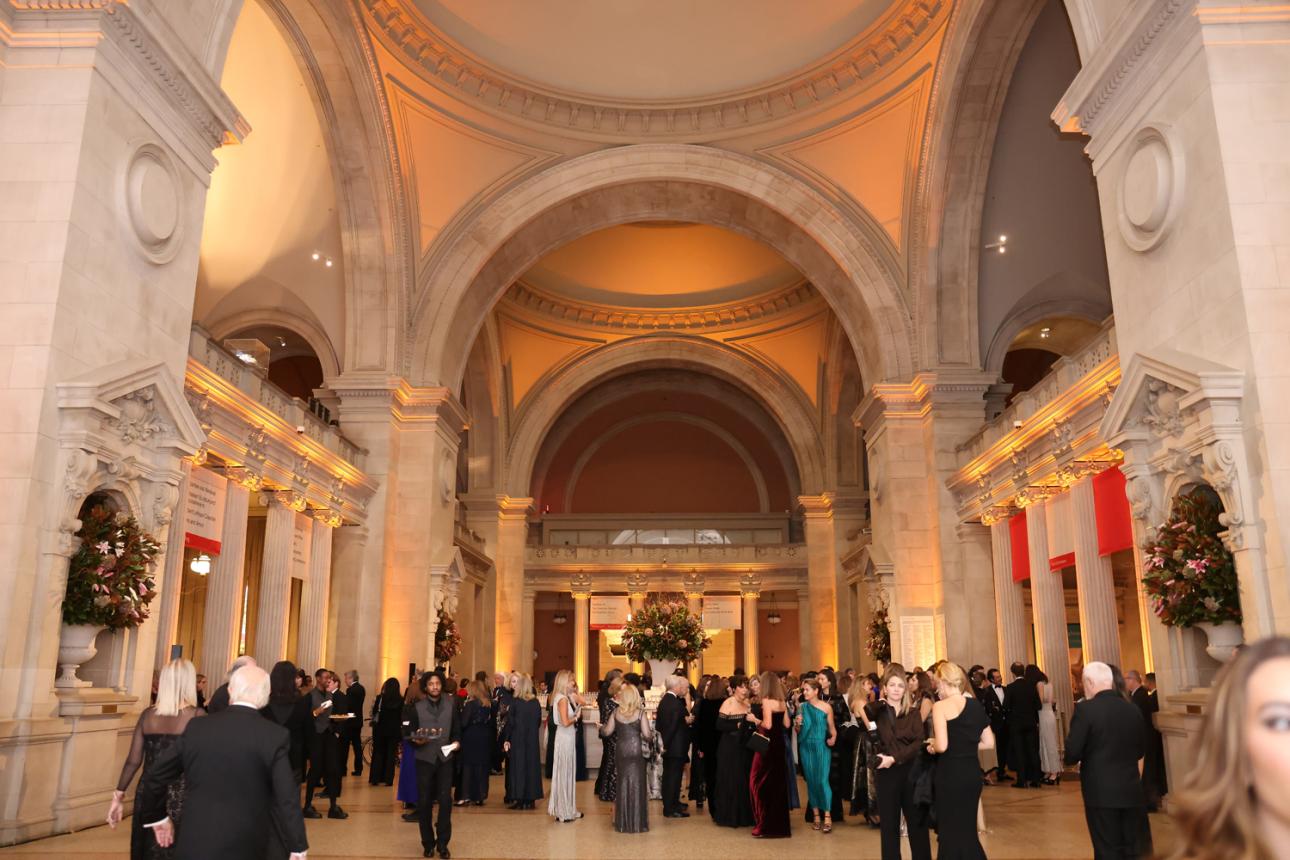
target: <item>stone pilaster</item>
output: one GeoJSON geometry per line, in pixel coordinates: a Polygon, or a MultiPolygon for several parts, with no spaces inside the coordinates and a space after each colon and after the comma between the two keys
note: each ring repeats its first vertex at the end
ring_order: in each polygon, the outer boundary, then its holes
{"type": "Polygon", "coordinates": [[[587,692],[590,681],[589,672],[589,637],[590,631],[589,600],[592,594],[590,577],[579,573],[571,579],[571,592],[574,603],[573,633],[574,637],[574,667],[575,677],[580,691],[587,692]]]}
{"type": "Polygon", "coordinates": [[[214,560],[208,577],[203,627],[202,664],[199,670],[214,681],[223,678],[236,653],[242,616],[245,549],[251,487],[258,487],[258,477],[246,470],[231,469],[221,532],[221,552],[214,560]]]}
{"type": "Polygon", "coordinates": [[[838,627],[837,616],[839,611],[837,581],[840,568],[837,557],[832,495],[827,493],[819,496],[803,496],[798,499],[803,511],[808,560],[807,575],[812,622],[812,650],[802,656],[813,666],[838,665],[838,627]]]}
{"type": "Polygon", "coordinates": [[[1026,515],[1033,617],[1036,629],[1037,663],[1049,678],[1054,694],[1054,702],[1068,721],[1073,707],[1064,594],[1060,573],[1048,570],[1049,555],[1044,501],[1039,500],[1026,507],[1026,515]]]}
{"type": "Polygon", "coordinates": [[[759,633],[758,610],[762,578],[753,574],[747,574],[740,578],[740,593],[742,602],[743,666],[745,673],[750,677],[759,673],[759,633]]]}
{"type": "MultiPolygon", "coordinates": [[[[308,573],[303,589],[296,660],[299,665],[311,671],[325,665],[327,657],[326,633],[328,621],[334,535],[341,522],[338,514],[325,508],[311,511],[312,516],[308,573]]],[[[338,666],[336,671],[346,671],[338,666]]]]}
{"type": "MultiPolygon", "coordinates": [[[[989,630],[992,642],[998,639],[995,590],[996,583],[993,567],[993,543],[991,529],[987,526],[973,522],[958,524],[956,531],[961,557],[964,588],[964,599],[973,618],[974,630],[980,635],[985,635],[989,627],[994,626],[994,630],[989,630]],[[995,625],[987,624],[986,617],[995,619],[995,625]]],[[[972,657],[973,662],[980,657],[972,657]]]]}
{"type": "Polygon", "coordinates": [[[1084,476],[1071,485],[1070,513],[1073,518],[1076,578],[1084,662],[1099,661],[1121,666],[1121,653],[1114,583],[1110,558],[1099,555],[1093,485],[1091,476],[1084,476]]]}
{"type": "MultiPolygon", "coordinates": [[[[683,586],[688,612],[702,623],[703,613],[703,591],[705,584],[705,577],[696,571],[692,571],[683,578],[683,586]]],[[[703,672],[703,657],[702,652],[699,657],[690,663],[688,676],[692,685],[696,686],[703,672]]]]}
{"type": "MultiPolygon", "coordinates": [[[[523,603],[525,552],[528,528],[528,517],[533,505],[532,498],[513,498],[501,495],[497,499],[497,534],[494,561],[496,583],[495,664],[499,670],[513,666],[532,665],[532,646],[524,653],[525,642],[523,603]]],[[[533,623],[531,610],[527,622],[530,628],[533,623]]]]}
{"type": "Polygon", "coordinates": [[[514,669],[526,673],[531,673],[533,668],[533,658],[535,647],[535,611],[536,589],[525,584],[522,592],[520,662],[514,669]]]}
{"type": "Polygon", "coordinates": [[[1006,510],[989,512],[992,549],[996,620],[998,635],[998,666],[1007,679],[1007,669],[1013,661],[1025,661],[1028,652],[1023,592],[1021,584],[1013,580],[1011,541],[1006,510]]]}
{"type": "MultiPolygon", "coordinates": [[[[184,573],[185,509],[187,503],[188,475],[193,466],[190,460],[183,464],[184,476],[179,484],[176,506],[168,528],[158,607],[154,615],[156,626],[156,646],[153,663],[155,669],[159,671],[169,660],[171,646],[175,643],[178,625],[179,605],[184,573]]],[[[185,659],[191,659],[192,655],[184,654],[185,659]]]]}

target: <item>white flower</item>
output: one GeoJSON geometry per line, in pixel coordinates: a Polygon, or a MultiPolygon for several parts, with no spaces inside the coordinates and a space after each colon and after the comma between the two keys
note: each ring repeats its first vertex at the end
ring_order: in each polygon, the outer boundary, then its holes
{"type": "Polygon", "coordinates": [[[105,554],[111,551],[111,545],[106,541],[101,541],[95,545],[95,549],[101,554],[105,554]]]}

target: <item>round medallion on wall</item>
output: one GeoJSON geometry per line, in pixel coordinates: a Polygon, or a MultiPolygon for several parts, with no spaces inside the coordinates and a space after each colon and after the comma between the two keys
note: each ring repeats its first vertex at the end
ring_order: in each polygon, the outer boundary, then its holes
{"type": "Polygon", "coordinates": [[[1184,164],[1182,153],[1167,126],[1144,126],[1135,133],[1129,144],[1129,153],[1120,182],[1118,222],[1122,236],[1130,247],[1139,252],[1145,252],[1157,246],[1167,235],[1178,210],[1183,196],[1184,164]]]}
{"type": "Polygon", "coordinates": [[[173,259],[179,247],[182,228],[182,194],[179,174],[168,154],[158,145],[148,142],[138,146],[128,160],[123,181],[124,208],[130,227],[145,256],[154,264],[163,264],[173,259]]]}

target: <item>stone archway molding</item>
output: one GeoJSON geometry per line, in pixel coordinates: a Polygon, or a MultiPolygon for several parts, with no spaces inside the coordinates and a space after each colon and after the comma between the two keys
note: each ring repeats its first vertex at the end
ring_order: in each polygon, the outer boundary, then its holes
{"type": "Polygon", "coordinates": [[[208,326],[212,339],[219,343],[239,331],[249,328],[263,326],[274,326],[287,329],[302,337],[309,344],[322,366],[324,380],[330,380],[339,375],[342,366],[330,339],[320,325],[307,318],[279,308],[265,308],[238,312],[223,318],[208,326]]]}
{"type": "Polygon", "coordinates": [[[440,383],[455,390],[462,375],[471,343],[489,312],[506,290],[543,255],[585,234],[613,225],[650,220],[681,220],[714,224],[760,240],[781,253],[826,297],[843,326],[868,382],[908,377],[914,371],[913,316],[904,292],[901,265],[887,247],[882,229],[872,218],[846,213],[810,185],[761,160],[731,152],[693,145],[651,144],[606,149],[565,161],[509,189],[441,239],[421,275],[413,308],[409,375],[418,384],[440,383]]]}
{"type": "Polygon", "coordinates": [[[647,335],[618,341],[578,355],[546,374],[533,389],[541,394],[525,403],[515,420],[507,456],[506,491],[511,497],[526,497],[542,445],[557,419],[584,393],[608,380],[646,369],[662,368],[690,370],[719,378],[746,392],[772,415],[793,451],[803,494],[820,494],[828,489],[824,452],[814,408],[795,385],[752,355],[734,347],[699,337],[668,335],[647,335]]]}
{"type": "Polygon", "coordinates": [[[998,374],[1002,372],[1004,360],[1014,340],[1022,330],[1046,318],[1058,316],[1076,317],[1100,325],[1106,317],[1106,307],[1090,301],[1072,298],[1044,301],[1027,305],[1023,304],[1019,309],[1015,309],[1003,320],[991,341],[985,356],[984,369],[998,374]]]}

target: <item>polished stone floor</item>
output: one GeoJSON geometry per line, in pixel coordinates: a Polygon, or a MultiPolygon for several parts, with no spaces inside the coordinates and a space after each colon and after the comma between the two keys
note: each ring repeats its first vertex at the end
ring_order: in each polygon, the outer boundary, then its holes
{"type": "MultiPolygon", "coordinates": [[[[664,820],[658,802],[651,804],[651,832],[624,836],[613,832],[611,805],[595,801],[591,783],[580,783],[577,791],[585,819],[569,824],[556,823],[543,812],[510,812],[495,799],[482,807],[454,809],[453,857],[474,860],[478,858],[558,858],[564,860],[664,857],[670,860],[733,858],[756,860],[807,850],[815,860],[880,857],[878,832],[849,822],[828,835],[810,830],[795,813],[792,841],[752,839],[748,830],[719,829],[705,816],[664,820]]],[[[1091,858],[1092,851],[1085,827],[1078,782],[1064,782],[1060,787],[1020,791],[1007,786],[987,787],[984,793],[987,832],[981,838],[990,858],[1091,858]]],[[[352,817],[345,821],[309,821],[310,860],[417,857],[421,854],[416,825],[402,822],[391,788],[370,788],[364,778],[347,777],[342,803],[352,817]]],[[[129,821],[115,831],[102,827],[0,850],[0,857],[65,857],[74,860],[103,860],[129,857],[129,821]]],[[[1167,815],[1151,816],[1156,854],[1167,855],[1174,842],[1175,830],[1167,815]]],[[[501,798],[500,777],[493,778],[494,797],[501,798]]]]}

